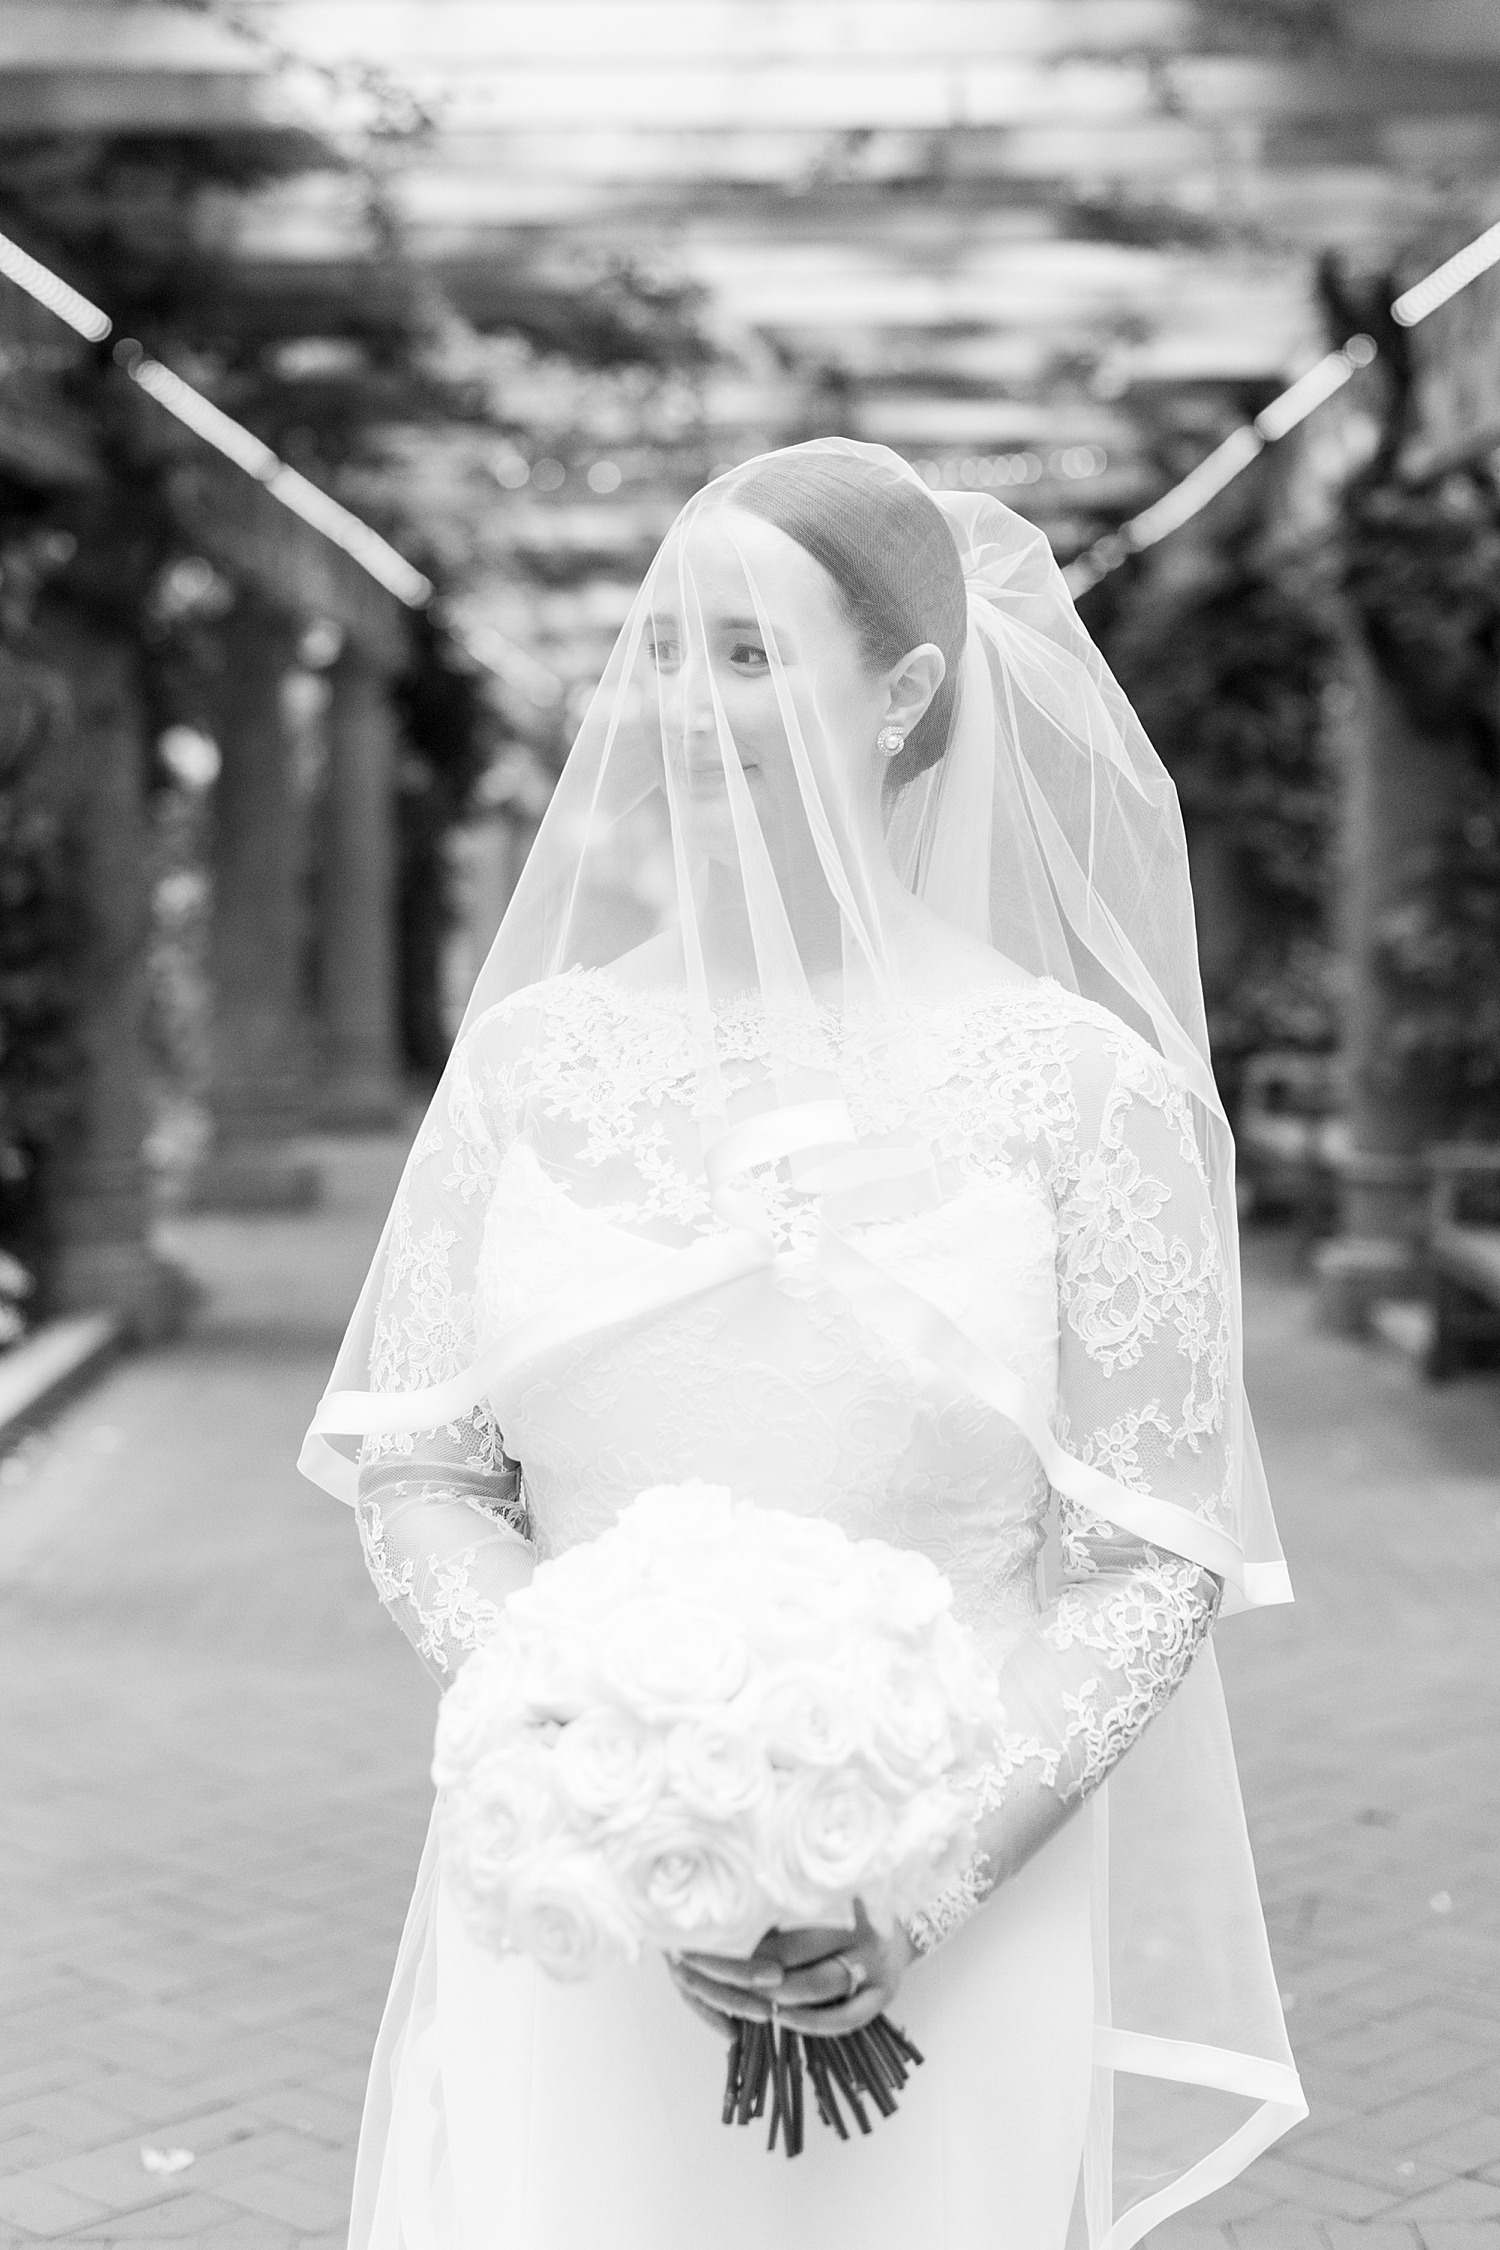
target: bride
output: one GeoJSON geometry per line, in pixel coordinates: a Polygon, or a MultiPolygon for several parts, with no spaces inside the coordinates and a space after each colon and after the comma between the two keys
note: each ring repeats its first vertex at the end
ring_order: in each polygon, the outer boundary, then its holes
{"type": "Polygon", "coordinates": [[[903,1928],[770,1934],[748,1962],[685,1956],[566,1987],[471,1943],[446,1892],[436,1827],[424,1855],[369,2082],[350,2240],[357,2250],[914,2250],[1120,2250],[1233,2176],[1303,2113],[1265,1938],[1210,1637],[1220,1614],[1290,1598],[1242,1391],[1232,1152],[1208,1060],[1183,838],[1171,784],[1078,620],[1042,536],[988,496],[934,496],[885,449],[832,439],[763,456],[716,480],[684,508],[650,567],[567,763],[408,1167],[302,1466],[354,1509],[377,1592],[444,1687],[539,1560],[601,1532],[642,1487],[696,1477],[929,1554],[999,1673],[1010,1733],[977,1805],[979,1850],[961,1879],[903,1928]],[[927,2055],[894,2118],[847,2148],[823,2132],[789,2165],[719,2123],[720,2032],[769,2012],[811,2035],[893,2014],[927,2055]]]}

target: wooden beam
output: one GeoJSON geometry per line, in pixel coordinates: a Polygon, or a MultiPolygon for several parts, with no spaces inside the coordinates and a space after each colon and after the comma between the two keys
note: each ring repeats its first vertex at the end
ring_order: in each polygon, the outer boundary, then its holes
{"type": "Polygon", "coordinates": [[[239,74],[96,69],[86,66],[70,68],[0,69],[0,136],[30,137],[48,133],[107,133],[116,134],[176,132],[204,135],[227,130],[246,130],[283,135],[298,130],[270,111],[264,81],[239,74]]]}

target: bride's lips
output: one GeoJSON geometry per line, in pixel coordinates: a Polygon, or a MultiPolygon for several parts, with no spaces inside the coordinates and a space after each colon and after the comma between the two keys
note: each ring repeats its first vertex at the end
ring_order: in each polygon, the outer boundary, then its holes
{"type": "MultiPolygon", "coordinates": [[[[693,787],[727,787],[727,774],[723,763],[717,758],[709,762],[700,763],[688,760],[685,771],[688,782],[693,787]]],[[[742,763],[740,770],[747,777],[760,771],[756,763],[742,763]]]]}

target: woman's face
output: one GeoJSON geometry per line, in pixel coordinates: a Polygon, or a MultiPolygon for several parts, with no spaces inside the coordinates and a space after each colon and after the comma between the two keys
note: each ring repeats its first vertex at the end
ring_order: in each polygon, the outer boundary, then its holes
{"type": "Polygon", "coordinates": [[[881,762],[873,742],[890,702],[890,674],[871,669],[829,574],[787,535],[749,512],[728,506],[703,510],[662,552],[644,644],[654,672],[664,754],[690,852],[734,866],[741,860],[731,809],[729,760],[737,765],[771,856],[782,867],[813,845],[793,737],[799,737],[806,770],[837,835],[878,805],[881,762]]]}

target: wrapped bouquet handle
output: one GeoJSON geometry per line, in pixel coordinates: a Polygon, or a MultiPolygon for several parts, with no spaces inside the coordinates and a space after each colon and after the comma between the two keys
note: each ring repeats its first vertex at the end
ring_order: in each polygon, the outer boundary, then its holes
{"type": "MultiPolygon", "coordinates": [[[[653,1948],[748,1959],[769,1933],[853,1926],[861,1914],[882,1933],[923,1908],[973,1857],[977,1796],[1004,1743],[1005,1715],[992,1669],[951,1614],[952,1588],[926,1555],[871,1539],[852,1540],[833,1522],[736,1501],[725,1488],[689,1483],[640,1493],[608,1531],[549,1560],[503,1606],[495,1635],[471,1657],[441,1706],[435,1758],[445,1873],[471,1936],[496,1954],[523,1952],[554,1977],[576,1981],[653,1948]]],[[[882,2015],[857,2030],[820,2035],[740,2020],[732,2040],[721,2114],[741,2126],[769,2115],[769,2145],[793,2157],[804,2147],[807,2091],[822,2123],[845,2140],[892,2112],[920,2053],[902,2031],[882,2015]]]]}
{"type": "Polygon", "coordinates": [[[824,2037],[800,2034],[776,2024],[738,2018],[728,2060],[722,2122],[744,2126],[764,2116],[768,2099],[771,2105],[767,2148],[774,2151],[779,2135],[787,2158],[797,2157],[805,2145],[804,2071],[821,2121],[847,2142],[850,2134],[840,2106],[845,2104],[862,2135],[872,2131],[866,2100],[884,2117],[891,2116],[911,2070],[925,2059],[909,2038],[882,2013],[858,2031],[824,2037]]]}

